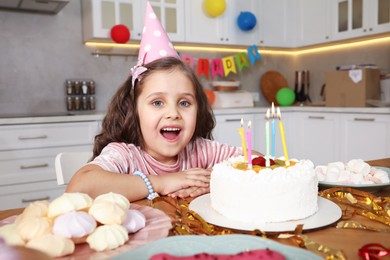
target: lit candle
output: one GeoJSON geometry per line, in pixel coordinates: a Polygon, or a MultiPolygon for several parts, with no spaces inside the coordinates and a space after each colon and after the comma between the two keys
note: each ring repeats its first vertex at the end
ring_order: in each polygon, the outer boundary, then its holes
{"type": "Polygon", "coordinates": [[[247,144],[248,148],[248,168],[251,169],[252,169],[252,148],[251,131],[251,121],[248,122],[248,127],[246,131],[247,144]]]}
{"type": "Polygon", "coordinates": [[[285,139],[285,135],[284,128],[283,124],[281,120],[281,113],[279,107],[277,109],[277,116],[279,119],[279,125],[281,137],[283,148],[285,160],[285,164],[286,166],[290,166],[290,162],[289,161],[287,148],[285,139]]]}
{"type": "Polygon", "coordinates": [[[243,118],[241,118],[241,125],[239,129],[238,130],[239,134],[241,138],[242,148],[244,156],[244,160],[247,161],[248,159],[247,150],[245,134],[243,126],[243,118]]]}
{"type": "Polygon", "coordinates": [[[269,121],[270,115],[270,111],[271,110],[267,109],[266,116],[266,122],[265,126],[266,136],[266,167],[270,167],[270,136],[269,121]]]}
{"type": "Polygon", "coordinates": [[[272,101],[271,114],[272,119],[271,126],[272,130],[271,135],[272,133],[271,146],[271,154],[272,158],[275,158],[275,144],[276,130],[275,119],[276,115],[275,114],[275,109],[274,104],[272,101]]]}

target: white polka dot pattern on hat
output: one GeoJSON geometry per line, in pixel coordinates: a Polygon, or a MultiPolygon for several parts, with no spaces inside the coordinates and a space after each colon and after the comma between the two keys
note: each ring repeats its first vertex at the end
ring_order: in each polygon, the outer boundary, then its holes
{"type": "Polygon", "coordinates": [[[167,51],[165,50],[161,50],[160,49],[159,54],[163,57],[167,56],[167,51]]]}
{"type": "Polygon", "coordinates": [[[159,37],[162,35],[161,31],[155,30],[153,33],[154,36],[159,37]]]}

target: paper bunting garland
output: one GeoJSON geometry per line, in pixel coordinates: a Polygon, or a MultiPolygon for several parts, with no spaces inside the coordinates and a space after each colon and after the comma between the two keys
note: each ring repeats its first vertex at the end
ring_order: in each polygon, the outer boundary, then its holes
{"type": "MultiPolygon", "coordinates": [[[[227,77],[231,73],[237,74],[237,69],[239,72],[246,68],[250,68],[250,63],[254,65],[257,60],[263,60],[258,50],[256,45],[253,45],[247,48],[247,52],[244,52],[229,56],[218,59],[214,59],[210,60],[205,58],[198,58],[197,63],[196,74],[199,76],[203,75],[208,79],[211,71],[211,77],[215,77],[218,75],[222,77],[227,77]]],[[[181,59],[189,65],[193,69],[195,69],[195,58],[187,54],[182,54],[181,59]]]]}

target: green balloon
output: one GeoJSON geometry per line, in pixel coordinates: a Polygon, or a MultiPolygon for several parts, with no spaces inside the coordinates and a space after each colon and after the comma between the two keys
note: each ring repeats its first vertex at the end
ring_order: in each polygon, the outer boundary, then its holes
{"type": "Polygon", "coordinates": [[[294,103],[295,99],[295,95],[294,91],[287,87],[283,88],[282,88],[277,92],[276,97],[276,99],[279,105],[282,106],[288,106],[294,103]]]}

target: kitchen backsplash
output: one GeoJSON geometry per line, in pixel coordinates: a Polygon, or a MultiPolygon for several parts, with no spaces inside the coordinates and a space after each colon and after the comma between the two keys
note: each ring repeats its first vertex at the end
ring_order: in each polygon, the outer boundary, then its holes
{"type": "MultiPolygon", "coordinates": [[[[16,13],[0,11],[0,56],[0,113],[20,113],[65,112],[67,108],[64,102],[64,92],[60,90],[67,79],[93,79],[100,88],[94,96],[95,102],[95,111],[101,112],[105,111],[112,96],[129,75],[130,69],[137,61],[137,56],[119,57],[112,57],[102,56],[97,58],[90,54],[92,50],[82,44],[81,4],[80,0],[71,1],[60,13],[54,16],[28,13],[16,13]]],[[[320,101],[321,86],[325,83],[325,72],[334,70],[339,64],[352,64],[371,63],[376,64],[381,68],[390,69],[390,44],[386,43],[372,47],[363,46],[323,53],[314,53],[298,55],[276,54],[271,55],[262,53],[263,60],[229,78],[241,81],[241,88],[250,92],[256,92],[260,93],[259,104],[266,106],[267,102],[260,92],[260,79],[263,74],[270,70],[275,70],[281,73],[287,80],[290,87],[294,89],[294,71],[299,70],[310,70],[310,96],[313,102],[320,101]]],[[[226,53],[222,54],[198,53],[192,52],[191,56],[206,58],[226,56],[226,53]]],[[[208,84],[214,79],[200,78],[203,84],[208,84]]]]}

